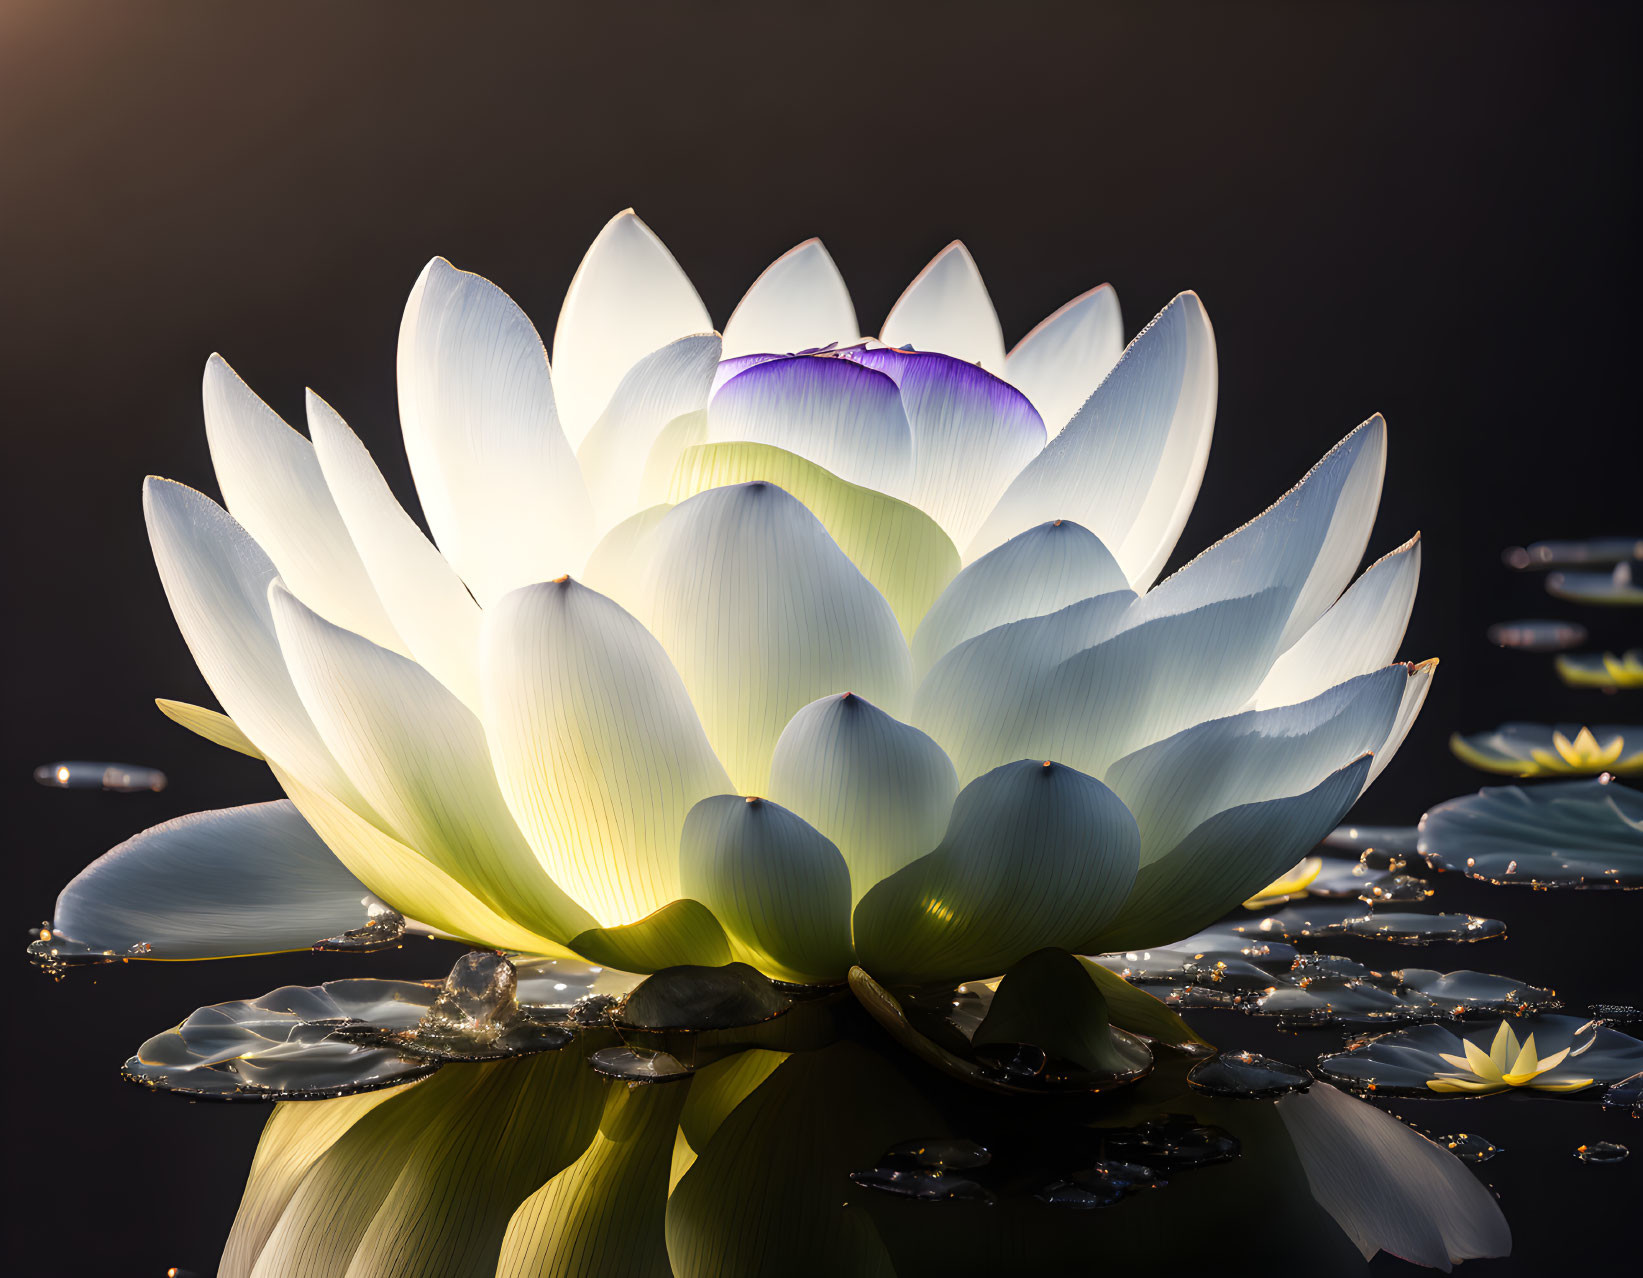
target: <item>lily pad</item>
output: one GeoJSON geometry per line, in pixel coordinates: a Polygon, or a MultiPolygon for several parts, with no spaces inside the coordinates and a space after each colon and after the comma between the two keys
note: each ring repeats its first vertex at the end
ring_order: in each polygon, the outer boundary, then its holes
{"type": "Polygon", "coordinates": [[[1492,787],[1439,804],[1427,813],[1421,823],[1420,853],[1432,867],[1499,884],[1516,883],[1542,888],[1599,889],[1632,889],[1643,887],[1643,795],[1607,778],[1526,786],[1492,787]]]}
{"type": "Polygon", "coordinates": [[[1344,1052],[1324,1058],[1317,1068],[1325,1077],[1361,1091],[1394,1096],[1481,1095],[1507,1091],[1572,1092],[1619,1081],[1643,1067],[1643,1042],[1592,1021],[1566,1016],[1548,1015],[1460,1030],[1437,1024],[1421,1025],[1361,1041],[1344,1052]]]}
{"type": "Polygon", "coordinates": [[[1567,723],[1551,725],[1512,721],[1491,732],[1451,735],[1450,748],[1457,758],[1480,770],[1517,777],[1561,777],[1610,773],[1620,775],[1643,772],[1643,725],[1588,725],[1567,723]]]}

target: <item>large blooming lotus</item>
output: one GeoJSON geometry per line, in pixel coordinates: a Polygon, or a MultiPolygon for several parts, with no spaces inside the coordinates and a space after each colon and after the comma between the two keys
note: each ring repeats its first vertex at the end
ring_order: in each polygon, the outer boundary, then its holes
{"type": "Polygon", "coordinates": [[[149,831],[90,867],[60,899],[54,933],[92,947],[169,958],[293,949],[362,921],[365,891],[428,931],[515,953],[581,957],[630,971],[741,960],[788,982],[834,983],[857,965],[888,987],[995,975],[1044,946],[1085,953],[1160,945],[1193,933],[1270,882],[1334,826],[1405,737],[1434,666],[1394,663],[1416,588],[1420,546],[1411,539],[1352,581],[1374,522],[1384,467],[1384,422],[1370,417],[1267,510],[1155,585],[1190,512],[1208,456],[1216,394],[1215,342],[1200,299],[1179,294],[1125,347],[1115,295],[1103,285],[1059,309],[1008,352],[976,264],[958,243],[936,256],[867,339],[834,264],[817,240],[786,253],[749,290],[720,334],[666,247],[629,211],[604,227],[571,283],[549,355],[526,314],[492,283],[435,258],[414,284],[399,333],[398,374],[402,432],[431,541],[391,493],[367,450],[331,405],[309,393],[307,437],[289,428],[216,356],[204,373],[204,416],[224,507],[181,483],[149,479],[143,501],[160,575],[182,633],[225,713],[165,702],[167,713],[212,739],[265,759],[290,802],[197,815],[149,831]]]}

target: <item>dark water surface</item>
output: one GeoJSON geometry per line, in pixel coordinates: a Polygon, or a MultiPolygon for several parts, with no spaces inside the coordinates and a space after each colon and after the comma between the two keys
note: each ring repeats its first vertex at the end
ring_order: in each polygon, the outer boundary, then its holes
{"type": "MultiPolygon", "coordinates": [[[[24,926],[48,916],[57,888],[103,849],[171,815],[274,797],[264,769],[192,737],[152,709],[155,695],[210,703],[165,607],[142,532],[137,485],[151,471],[213,490],[200,417],[198,371],[215,348],[292,421],[310,384],[352,422],[405,499],[411,491],[394,435],[393,344],[406,291],[434,252],[495,278],[548,332],[579,255],[608,215],[632,203],[674,250],[721,321],[766,262],[812,233],[826,239],[870,328],[935,249],[962,235],[987,273],[1010,342],[1073,294],[1110,278],[1133,332],[1179,288],[1198,289],[1216,326],[1222,373],[1216,445],[1178,560],[1260,511],[1357,422],[1379,409],[1391,425],[1389,473],[1371,558],[1423,531],[1426,572],[1404,656],[1444,659],[1421,722],[1355,817],[1397,824],[1486,780],[1449,757],[1446,736],[1511,720],[1636,722],[1642,696],[1565,689],[1546,655],[1491,649],[1484,627],[1523,616],[1581,621],[1595,650],[1640,643],[1643,616],[1552,601],[1538,576],[1505,570],[1499,550],[1537,538],[1640,531],[1633,369],[1638,342],[1638,7],[1616,4],[972,6],[878,9],[867,22],[825,7],[559,6],[465,14],[395,5],[299,6],[10,0],[0,7],[0,160],[6,173],[7,304],[0,310],[10,592],[3,786],[15,945],[7,1024],[8,1270],[57,1275],[160,1275],[169,1264],[210,1273],[264,1116],[255,1106],[190,1105],[121,1084],[118,1065],[145,1038],[203,1004],[342,975],[438,976],[453,948],[419,940],[379,956],[317,955],[95,969],[54,987],[23,964],[24,926]],[[164,768],[171,785],[161,794],[60,793],[34,785],[32,768],[54,759],[114,759],[164,768]]],[[[1573,1102],[1481,1100],[1395,1106],[1432,1134],[1474,1129],[1504,1149],[1476,1171],[1499,1191],[1518,1243],[1512,1260],[1470,1263],[1464,1273],[1612,1272],[1628,1252],[1643,1175],[1643,1124],[1573,1102]],[[1598,1138],[1638,1151],[1618,1167],[1580,1164],[1571,1151],[1598,1138]]],[[[1635,894],[1544,894],[1449,878],[1431,905],[1505,919],[1506,941],[1412,950],[1361,942],[1320,945],[1384,966],[1476,967],[1555,987],[1569,1007],[1643,1000],[1643,899],[1635,894]]],[[[1196,1017],[1209,1036],[1301,1064],[1340,1041],[1221,1012],[1196,1017]]],[[[1227,1252],[1238,1273],[1261,1238],[1255,1223],[1227,1252]]]]}

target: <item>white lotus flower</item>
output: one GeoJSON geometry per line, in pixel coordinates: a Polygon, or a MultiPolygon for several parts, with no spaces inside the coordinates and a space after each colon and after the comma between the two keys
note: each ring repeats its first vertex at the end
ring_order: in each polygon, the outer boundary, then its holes
{"type": "Polygon", "coordinates": [[[1093,953],[1164,944],[1194,932],[1271,881],[1332,828],[1404,739],[1436,664],[1394,663],[1416,589],[1420,548],[1413,538],[1351,581],[1369,539],[1384,471],[1385,423],[1370,417],[1273,506],[1155,586],[1192,507],[1208,453],[1216,396],[1215,342],[1200,300],[1179,294],[1123,350],[1116,297],[1103,285],[1055,312],[1008,353],[976,264],[959,244],[942,251],[898,300],[876,339],[862,338],[846,287],[819,241],[803,243],[761,275],[718,336],[694,289],[659,239],[630,211],[610,221],[586,255],[560,311],[551,365],[532,321],[495,285],[435,258],[414,285],[400,331],[398,369],[403,435],[430,542],[339,414],[310,392],[307,437],[290,429],[216,356],[205,369],[205,422],[226,510],[190,487],[149,479],[144,511],[176,620],[226,715],[172,702],[165,711],[213,740],[264,758],[292,802],[202,815],[149,832],[90,867],[60,900],[55,930],[99,949],[122,927],[154,957],[305,947],[368,891],[428,929],[505,950],[582,956],[629,970],[743,959],[784,980],[837,981],[856,963],[890,983],[994,975],[1041,946],[1093,953]]]}

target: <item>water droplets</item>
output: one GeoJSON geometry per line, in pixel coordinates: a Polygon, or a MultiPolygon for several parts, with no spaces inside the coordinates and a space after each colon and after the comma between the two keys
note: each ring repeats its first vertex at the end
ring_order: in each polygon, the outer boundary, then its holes
{"type": "Polygon", "coordinates": [[[1629,1157],[1629,1148],[1617,1143],[1605,1141],[1595,1141],[1578,1146],[1573,1155],[1580,1161],[1588,1164],[1609,1165],[1620,1163],[1629,1157]]]}
{"type": "Polygon", "coordinates": [[[368,921],[361,926],[331,937],[315,942],[312,948],[317,951],[372,952],[396,946],[401,943],[407,930],[404,916],[380,901],[370,900],[368,904],[368,921]]]}
{"type": "Polygon", "coordinates": [[[1502,1151],[1500,1147],[1483,1137],[1474,1133],[1460,1132],[1441,1137],[1438,1142],[1463,1162],[1471,1164],[1480,1164],[1493,1158],[1502,1151]]]}

